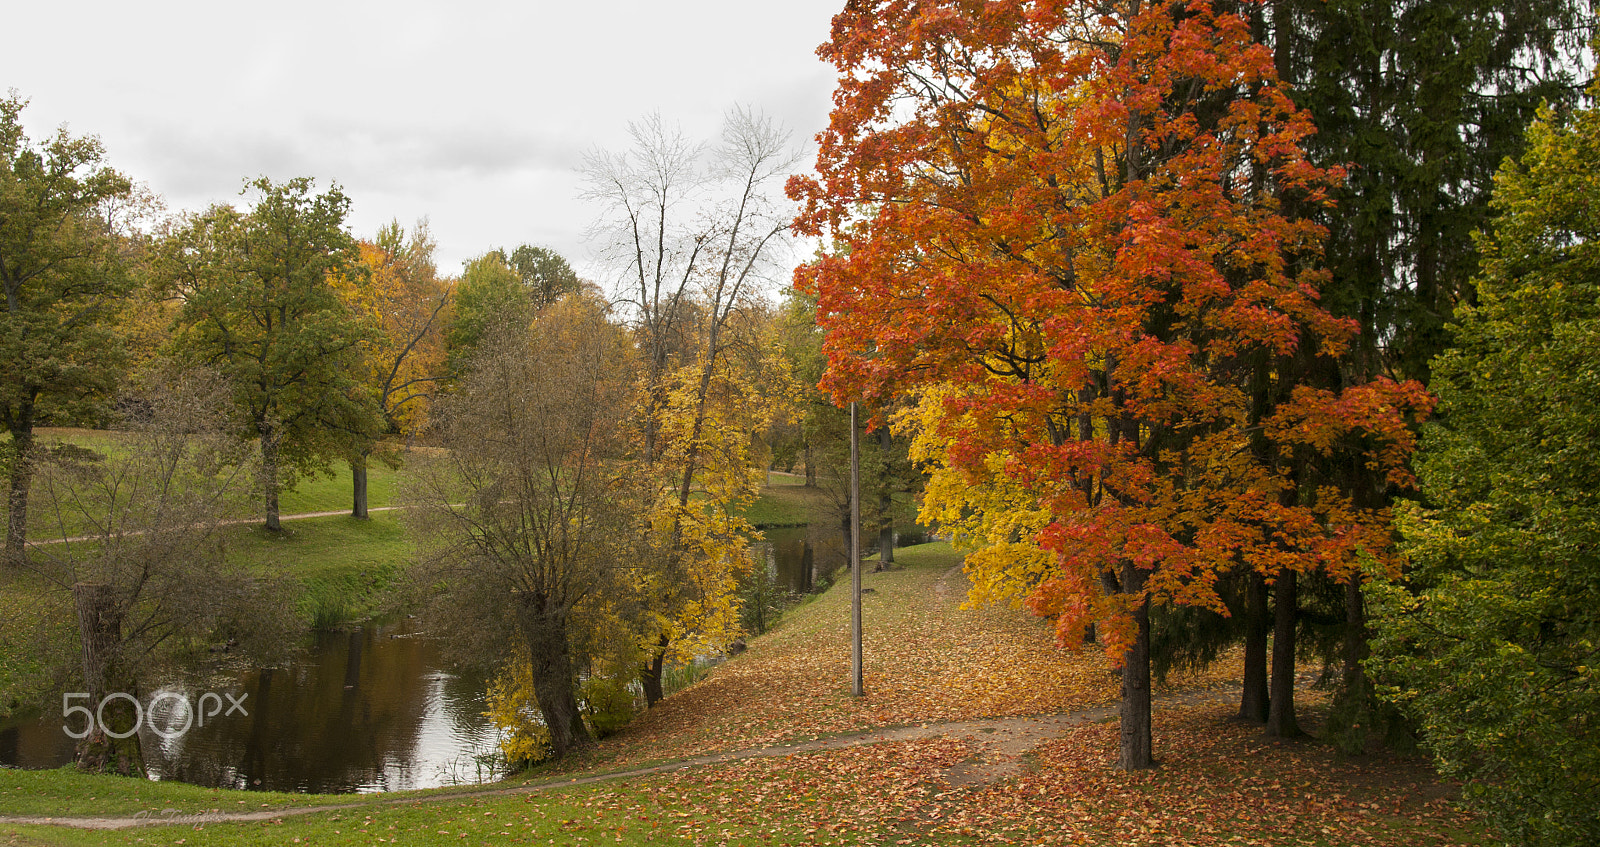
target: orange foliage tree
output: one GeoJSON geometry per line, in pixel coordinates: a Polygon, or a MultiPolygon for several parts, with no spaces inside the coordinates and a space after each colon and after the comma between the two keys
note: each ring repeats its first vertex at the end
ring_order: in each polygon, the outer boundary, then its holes
{"type": "MultiPolygon", "coordinates": [[[[396,220],[380,229],[374,241],[361,241],[358,246],[362,273],[338,279],[338,290],[349,307],[377,330],[364,348],[363,386],[372,396],[383,416],[383,436],[411,435],[424,427],[429,403],[446,372],[444,328],[447,324],[452,292],[451,283],[438,277],[433,258],[434,244],[425,221],[418,222],[408,238],[396,220]]],[[[351,459],[353,517],[368,518],[367,469],[374,445],[367,441],[351,459]]]]}
{"type": "Polygon", "coordinates": [[[1341,486],[1331,469],[1351,460],[1384,469],[1390,483],[1405,484],[1410,416],[1427,405],[1416,383],[1344,382],[1338,364],[1356,327],[1318,305],[1320,229],[1294,210],[1315,207],[1336,175],[1308,164],[1299,144],[1313,129],[1276,80],[1270,51],[1253,40],[1246,4],[1114,2],[993,2],[850,2],[819,52],[840,71],[830,126],[821,136],[816,176],[791,180],[789,191],[803,206],[797,229],[835,242],[835,250],[797,272],[798,285],[817,294],[830,367],[823,382],[838,398],[880,403],[908,393],[936,406],[920,417],[942,443],[942,459],[976,489],[1003,483],[1022,507],[1047,511],[1033,540],[1054,557],[1026,600],[1035,613],[1055,617],[1061,642],[1077,643],[1091,623],[1123,674],[1121,767],[1151,766],[1149,609],[1164,602],[1225,610],[1215,588],[1220,575],[1234,568],[1281,582],[1311,569],[1354,580],[1365,557],[1390,567],[1388,514],[1341,486]]]}

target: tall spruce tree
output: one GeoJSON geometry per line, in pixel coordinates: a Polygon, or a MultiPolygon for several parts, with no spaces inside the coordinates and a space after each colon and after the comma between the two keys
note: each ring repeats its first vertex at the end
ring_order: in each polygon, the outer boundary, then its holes
{"type": "MultiPolygon", "coordinates": [[[[1458,305],[1475,297],[1469,281],[1479,265],[1473,233],[1489,224],[1494,173],[1504,159],[1520,154],[1525,127],[1542,102],[1570,105],[1581,91],[1581,52],[1594,29],[1593,5],[1587,0],[1533,0],[1513,3],[1466,0],[1268,0],[1252,12],[1257,38],[1272,47],[1279,75],[1318,129],[1303,145],[1314,164],[1346,169],[1332,208],[1308,209],[1328,230],[1323,262],[1332,275],[1322,290],[1322,305],[1360,324],[1355,354],[1344,366],[1314,375],[1314,381],[1332,389],[1380,376],[1428,381],[1429,363],[1447,344],[1446,326],[1458,305]]],[[[1354,577],[1343,584],[1345,625],[1336,659],[1343,667],[1339,704],[1331,726],[1347,746],[1360,746],[1379,717],[1360,663],[1367,651],[1363,583],[1354,577]]],[[[1387,505],[1398,492],[1386,480],[1346,454],[1340,461],[1308,460],[1298,470],[1307,485],[1336,484],[1371,507],[1387,505]]],[[[1241,715],[1267,719],[1266,626],[1247,626],[1247,666],[1241,715]]],[[[1297,615],[1299,603],[1285,585],[1277,588],[1287,618],[1297,615]]],[[[1292,672],[1279,682],[1275,695],[1292,696],[1292,672]]],[[[1255,600],[1246,607],[1249,615],[1268,615],[1266,604],[1255,600]]],[[[1278,652],[1293,651],[1293,641],[1277,639],[1278,652]]],[[[1279,655],[1279,664],[1292,669],[1292,655],[1279,655]]],[[[1250,596],[1260,597],[1267,589],[1257,584],[1250,596]]]]}

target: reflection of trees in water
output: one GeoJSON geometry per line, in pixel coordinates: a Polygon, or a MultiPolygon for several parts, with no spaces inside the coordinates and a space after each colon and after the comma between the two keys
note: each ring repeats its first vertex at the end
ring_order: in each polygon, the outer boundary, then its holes
{"type": "Polygon", "coordinates": [[[413,782],[408,765],[415,760],[418,733],[429,706],[430,688],[424,681],[436,659],[432,646],[420,638],[395,638],[376,627],[365,627],[353,633],[318,633],[310,658],[295,662],[288,668],[248,674],[233,694],[247,693],[248,718],[236,715],[190,731],[177,759],[158,764],[161,777],[204,784],[292,791],[335,792],[366,788],[396,788],[413,782]]]}
{"type": "Polygon", "coordinates": [[[0,765],[27,768],[49,768],[57,767],[72,762],[75,744],[61,729],[63,719],[47,713],[41,717],[24,717],[0,722],[0,765]]]}
{"type": "MultiPolygon", "coordinates": [[[[443,674],[437,647],[426,639],[407,637],[395,627],[365,627],[352,632],[318,634],[307,657],[286,668],[174,684],[166,688],[140,737],[149,770],[155,777],[209,786],[332,792],[440,785],[448,776],[477,777],[473,754],[494,747],[494,733],[483,716],[484,681],[480,676],[443,674]],[[220,713],[202,718],[199,698],[208,691],[240,698],[247,713],[227,715],[228,699],[222,698],[220,713]],[[189,711],[190,729],[171,739],[160,738],[149,725],[177,732],[184,724],[189,711]]],[[[60,716],[46,716],[0,724],[0,762],[27,767],[57,767],[72,761],[73,742],[61,730],[60,716]]],[[[139,695],[141,704],[149,704],[151,693],[139,695]]]]}
{"type": "Polygon", "coordinates": [[[803,593],[812,590],[817,582],[824,579],[836,570],[844,560],[846,552],[839,534],[826,524],[815,523],[807,526],[765,528],[763,534],[772,547],[777,583],[788,590],[803,593]]]}

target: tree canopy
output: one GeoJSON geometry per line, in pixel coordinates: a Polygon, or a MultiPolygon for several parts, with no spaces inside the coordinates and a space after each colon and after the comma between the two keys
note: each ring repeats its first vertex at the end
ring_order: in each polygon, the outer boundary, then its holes
{"type": "Polygon", "coordinates": [[[311,180],[299,177],[280,184],[261,177],[247,186],[257,197],[249,212],[219,205],[187,221],[162,244],[158,272],[184,299],[173,346],[175,355],[215,368],[231,382],[240,429],[259,440],[262,457],[260,485],[267,528],[279,530],[278,492],[294,474],[324,470],[331,461],[352,456],[380,427],[380,414],[370,395],[358,386],[361,345],[371,330],[338,296],[334,280],[355,278],[360,272],[358,245],[343,226],[350,202],[336,185],[316,195],[311,180]]]}
{"type": "Polygon", "coordinates": [[[120,371],[119,346],[111,325],[132,282],[119,255],[119,241],[106,214],[110,203],[131,196],[132,183],[104,163],[104,148],[96,137],[72,137],[63,129],[37,146],[25,135],[19,119],[26,102],[14,94],[0,101],[0,283],[4,296],[4,311],[0,313],[0,425],[9,433],[8,528],[4,550],[7,561],[21,561],[26,538],[33,429],[50,407],[86,396],[109,394],[120,371]]]}
{"type": "Polygon", "coordinates": [[[1467,780],[1466,792],[1514,842],[1533,845],[1580,845],[1600,841],[1600,749],[1593,723],[1600,710],[1600,678],[1595,668],[1600,635],[1600,411],[1600,223],[1592,206],[1600,191],[1600,112],[1590,108],[1569,117],[1546,110],[1528,132],[1528,152],[1503,167],[1496,180],[1494,229],[1479,239],[1485,260],[1476,283],[1477,305],[1461,310],[1452,348],[1433,362],[1433,387],[1441,399],[1441,418],[1428,428],[1418,468],[1426,500],[1406,510],[1402,527],[1412,569],[1408,582],[1392,584],[1383,592],[1375,662],[1388,694],[1416,720],[1444,773],[1467,780]]]}
{"type": "Polygon", "coordinates": [[[822,136],[817,178],[795,178],[789,191],[805,204],[798,226],[808,234],[834,238],[836,249],[799,273],[799,284],[817,292],[835,398],[882,403],[908,390],[932,407],[927,436],[973,492],[1015,484],[1022,493],[994,501],[1046,512],[1015,525],[1052,554],[1054,565],[1029,592],[1029,607],[1056,618],[1062,642],[1079,643],[1085,625],[1097,622],[1108,653],[1124,666],[1123,767],[1150,767],[1148,613],[1152,602],[1222,608],[1214,586],[1223,569],[1240,568],[1288,583],[1302,570],[1352,578],[1361,555],[1385,556],[1387,516],[1304,468],[1362,441],[1367,461],[1403,483],[1408,410],[1425,405],[1420,386],[1380,380],[1344,385],[1319,380],[1348,349],[1355,327],[1318,304],[1320,227],[1295,210],[1322,205],[1338,173],[1312,166],[1300,145],[1313,128],[1279,83],[1270,50],[1254,41],[1249,21],[1224,4],[854,3],[835,19],[833,40],[821,50],[842,74],[829,130],[822,136]]]}

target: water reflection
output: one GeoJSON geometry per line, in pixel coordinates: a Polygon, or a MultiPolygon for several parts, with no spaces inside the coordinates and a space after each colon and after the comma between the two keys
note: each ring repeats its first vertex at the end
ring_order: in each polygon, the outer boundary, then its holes
{"type": "MultiPolygon", "coordinates": [[[[496,774],[478,763],[496,748],[496,732],[483,717],[483,679],[448,673],[434,644],[395,626],[366,626],[351,632],[318,633],[305,657],[287,667],[244,674],[213,690],[222,696],[222,710],[199,702],[205,691],[182,685],[168,686],[140,699],[153,706],[141,739],[150,777],[221,787],[324,793],[410,789],[492,779],[496,774]],[[229,715],[230,697],[243,706],[229,715]]],[[[71,761],[73,741],[62,732],[60,717],[50,716],[0,727],[0,764],[24,767],[54,767],[71,761]]]]}
{"type": "MultiPolygon", "coordinates": [[[[792,592],[803,594],[812,591],[818,584],[848,565],[847,536],[838,528],[818,523],[806,526],[766,527],[761,530],[765,540],[752,545],[758,556],[765,558],[778,586],[792,592]]],[[[923,543],[927,539],[919,527],[909,532],[896,532],[894,542],[897,547],[923,543]]],[[[863,537],[863,557],[877,553],[878,536],[863,537]]]]}

